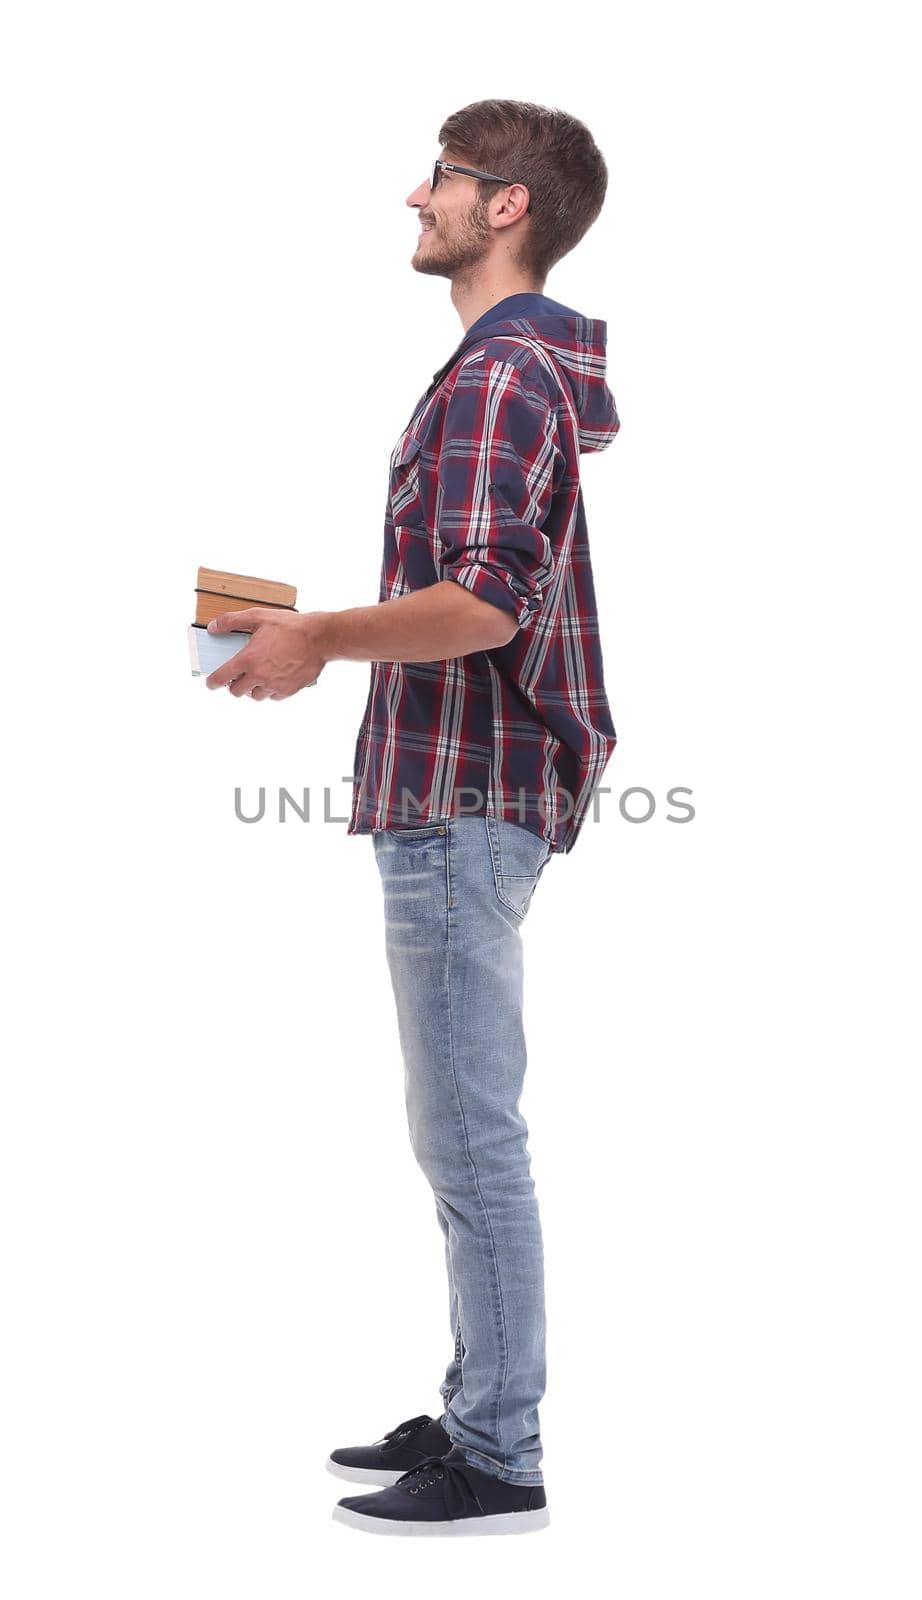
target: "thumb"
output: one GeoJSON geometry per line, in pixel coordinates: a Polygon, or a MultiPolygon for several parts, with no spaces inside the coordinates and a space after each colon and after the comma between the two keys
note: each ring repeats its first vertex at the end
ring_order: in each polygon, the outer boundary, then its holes
{"type": "Polygon", "coordinates": [[[253,615],[253,608],[226,612],[210,620],[207,625],[207,631],[214,633],[223,633],[231,631],[251,631],[257,619],[253,615]]]}

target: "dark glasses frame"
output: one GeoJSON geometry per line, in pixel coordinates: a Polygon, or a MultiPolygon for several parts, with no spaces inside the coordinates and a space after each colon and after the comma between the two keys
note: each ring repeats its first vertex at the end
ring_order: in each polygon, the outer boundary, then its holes
{"type": "MultiPolygon", "coordinates": [[[[520,180],[507,179],[498,175],[471,168],[437,158],[434,162],[429,181],[430,191],[435,190],[439,181],[439,168],[475,177],[481,180],[498,182],[505,185],[510,185],[520,180]]],[[[531,199],[529,195],[529,203],[526,209],[526,214],[531,210],[531,199]]]]}

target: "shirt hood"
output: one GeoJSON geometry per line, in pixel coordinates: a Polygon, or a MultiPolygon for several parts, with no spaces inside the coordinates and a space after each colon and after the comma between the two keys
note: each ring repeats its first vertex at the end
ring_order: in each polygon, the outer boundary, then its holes
{"type": "MultiPolygon", "coordinates": [[[[546,297],[530,293],[506,297],[471,326],[449,361],[434,377],[437,381],[469,350],[480,344],[488,345],[497,336],[524,336],[542,344],[564,380],[579,424],[579,454],[602,451],[610,445],[620,428],[615,399],[607,381],[606,321],[585,316],[546,297]]],[[[503,359],[512,347],[498,343],[494,355],[503,359]]],[[[546,375],[549,393],[557,387],[548,371],[546,375]]]]}

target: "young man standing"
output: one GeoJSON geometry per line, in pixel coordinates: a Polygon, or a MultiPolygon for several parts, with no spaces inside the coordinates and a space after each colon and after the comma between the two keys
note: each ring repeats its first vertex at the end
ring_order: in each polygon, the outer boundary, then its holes
{"type": "Polygon", "coordinates": [[[525,103],[489,100],[459,110],[440,129],[441,156],[406,202],[420,213],[414,270],[447,278],[465,336],[433,378],[392,453],[379,599],[375,606],[300,615],[258,610],[225,614],[211,628],[252,630],[251,644],[206,681],[255,698],[284,698],[317,681],[327,662],[343,659],[372,662],[368,700],[356,743],[350,833],[371,833],[384,893],[387,958],[395,996],[412,1148],[432,1187],[445,1245],[453,1351],[441,1388],[443,1413],[411,1417],[369,1446],[334,1449],[328,1467],[351,1481],[380,1488],[341,1499],[333,1515],[368,1532],[419,1534],[521,1532],[547,1524],[537,1407],[545,1389],[545,1321],[542,1236],[519,1100],[526,1066],[521,929],[539,878],[553,855],[571,851],[616,740],[606,693],[579,467],[579,453],[606,448],[620,424],[606,379],[605,325],[543,295],[547,271],[582,238],[601,210],[607,183],[606,165],[587,128],[571,115],[525,103]]]}

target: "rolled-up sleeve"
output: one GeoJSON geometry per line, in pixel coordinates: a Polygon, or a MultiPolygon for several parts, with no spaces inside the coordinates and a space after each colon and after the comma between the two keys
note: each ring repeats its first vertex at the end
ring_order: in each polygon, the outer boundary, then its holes
{"type": "Polygon", "coordinates": [[[442,578],[456,581],[474,594],[513,614],[520,626],[541,609],[548,584],[554,572],[554,552],[543,526],[551,508],[558,463],[563,463],[555,410],[545,396],[527,384],[517,366],[497,361],[463,368],[447,403],[439,455],[436,515],[442,578]]]}

